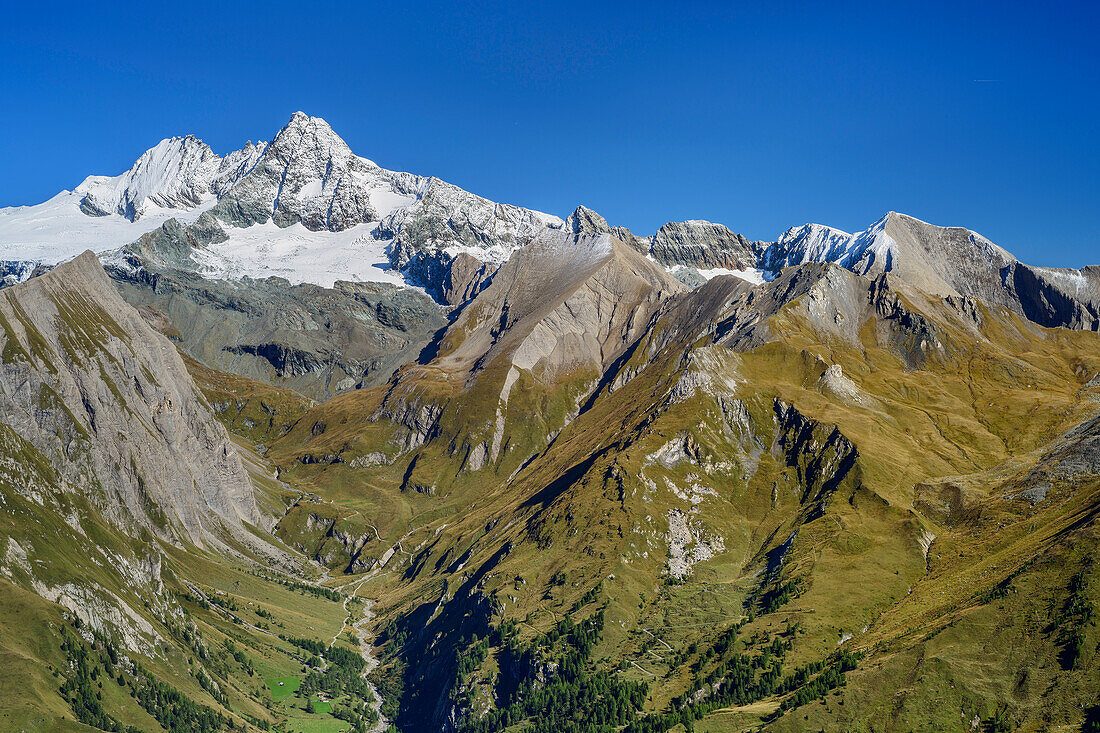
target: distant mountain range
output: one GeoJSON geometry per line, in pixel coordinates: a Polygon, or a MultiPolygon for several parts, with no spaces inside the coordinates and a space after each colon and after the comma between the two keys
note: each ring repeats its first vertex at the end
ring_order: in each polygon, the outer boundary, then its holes
{"type": "Polygon", "coordinates": [[[1099,277],[1094,266],[1076,270],[1028,267],[978,233],[964,229],[935,227],[893,211],[855,235],[814,223],[790,228],[775,242],[751,242],[721,225],[703,221],[668,223],[651,236],[640,237],[581,206],[565,220],[526,208],[495,203],[434,178],[390,171],[354,154],[324,120],[297,112],[269,143],[252,144],[221,157],[195,136],[166,139],[144,153],[128,171],[113,177],[91,175],[75,188],[38,205],[0,209],[0,243],[5,247],[6,275],[13,280],[27,277],[37,264],[54,265],[89,248],[106,257],[172,218],[190,226],[198,245],[189,255],[189,267],[210,279],[284,277],[294,284],[309,283],[330,287],[338,280],[420,285],[443,303],[453,305],[471,294],[469,282],[455,282],[450,266],[460,253],[475,259],[460,269],[486,274],[506,261],[513,251],[545,229],[563,229],[574,234],[611,234],[694,285],[719,274],[733,274],[755,282],[774,278],[783,267],[811,262],[833,262],[862,275],[894,271],[933,293],[993,297],[1044,325],[1072,325],[1096,330],[1099,277]]]}

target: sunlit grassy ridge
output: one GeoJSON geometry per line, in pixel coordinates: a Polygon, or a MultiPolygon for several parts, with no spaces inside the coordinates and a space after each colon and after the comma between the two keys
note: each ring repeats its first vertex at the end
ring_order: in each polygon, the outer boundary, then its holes
{"type": "MultiPolygon", "coordinates": [[[[387,388],[341,397],[318,406],[277,445],[273,454],[284,470],[339,506],[370,506],[386,524],[379,550],[403,535],[402,549],[373,587],[395,664],[420,686],[446,674],[451,648],[499,623],[516,620],[520,639],[530,638],[580,609],[592,591],[606,604],[608,622],[593,663],[650,686],[646,710],[661,711],[676,697],[693,693],[692,673],[708,644],[739,620],[750,619],[739,634],[746,652],[793,625],[798,626],[784,664],[795,666],[825,659],[839,647],[868,653],[859,670],[874,669],[920,641],[919,626],[929,634],[1020,567],[1065,542],[1063,535],[977,549],[976,554],[938,555],[949,537],[940,520],[917,507],[917,487],[939,477],[1008,471],[1096,411],[1085,384],[1100,371],[1096,334],[1042,329],[1001,309],[933,300],[903,289],[890,313],[869,298],[856,325],[822,325],[821,305],[796,297],[767,318],[765,338],[751,337],[738,352],[712,345],[705,316],[693,332],[687,319],[659,321],[618,366],[618,372],[560,433],[542,431],[561,419],[537,379],[508,404],[506,438],[525,458],[518,465],[506,457],[477,471],[464,470],[466,440],[491,432],[493,396],[502,378],[490,364],[470,387],[428,366],[387,388]],[[721,549],[694,565],[683,581],[670,581],[669,516],[683,512],[695,545],[721,537],[721,549]],[[426,445],[407,449],[408,426],[392,420],[382,407],[399,390],[410,404],[442,406],[426,445]],[[353,469],[348,459],[376,449],[390,464],[353,469]],[[854,449],[854,464],[842,466],[841,438],[854,449]],[[320,454],[342,456],[340,464],[301,461],[320,454]],[[948,577],[967,594],[933,590],[948,577]],[[825,378],[834,365],[843,376],[842,390],[825,378]],[[435,489],[429,494],[410,489],[416,483],[435,489]],[[662,451],[678,453],[677,461],[662,460],[662,451]],[[976,556],[991,566],[975,571],[976,556]],[[780,570],[773,561],[785,549],[780,570]]],[[[770,718],[779,702],[706,714],[705,729],[737,729],[770,718]]],[[[850,724],[889,689],[858,670],[845,690],[850,724]]],[[[997,714],[992,688],[977,684],[957,694],[951,716],[997,714]]],[[[461,716],[491,704],[496,679],[489,653],[479,682],[455,708],[461,716]]],[[[934,693],[919,686],[904,688],[908,707],[920,709],[934,693]]],[[[905,728],[911,720],[901,713],[880,718],[880,726],[905,728]]],[[[1009,717],[1027,719],[1036,706],[1007,704],[1009,717]]],[[[801,709],[769,723],[798,728],[801,709]]],[[[969,543],[981,530],[961,527],[956,542],[969,543]]],[[[967,670],[947,667],[961,689],[967,670]]],[[[818,720],[840,721],[834,704],[818,720]]]]}

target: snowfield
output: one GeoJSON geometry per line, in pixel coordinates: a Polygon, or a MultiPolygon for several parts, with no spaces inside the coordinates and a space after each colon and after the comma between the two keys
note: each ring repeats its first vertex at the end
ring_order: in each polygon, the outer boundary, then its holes
{"type": "Polygon", "coordinates": [[[210,279],[266,278],[272,276],[283,277],[293,284],[310,283],[331,288],[337,280],[360,282],[384,282],[402,286],[406,284],[402,274],[391,269],[386,252],[388,241],[375,239],[372,235],[378,223],[361,224],[340,232],[311,231],[298,223],[284,229],[268,222],[245,228],[226,228],[230,240],[194,251],[193,256],[198,262],[200,274],[210,279]]]}
{"type": "Polygon", "coordinates": [[[731,275],[756,285],[761,284],[772,279],[773,277],[772,273],[757,269],[736,270],[723,268],[714,268],[710,269],[701,269],[697,270],[702,277],[709,281],[713,278],[722,275],[731,275]]]}

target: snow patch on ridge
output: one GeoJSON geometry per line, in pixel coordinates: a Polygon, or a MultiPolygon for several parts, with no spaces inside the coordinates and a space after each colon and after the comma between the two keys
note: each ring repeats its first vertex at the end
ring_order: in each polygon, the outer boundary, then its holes
{"type": "Polygon", "coordinates": [[[773,274],[764,270],[758,269],[735,270],[723,268],[714,268],[710,269],[698,269],[697,272],[708,281],[720,275],[732,275],[755,285],[759,285],[773,278],[773,274]]]}
{"type": "Polygon", "coordinates": [[[196,206],[188,210],[148,206],[140,219],[134,223],[119,215],[93,217],[82,213],[79,208],[83,194],[77,191],[63,191],[47,201],[36,205],[0,208],[0,243],[5,261],[29,261],[41,264],[56,264],[67,260],[88,249],[102,253],[133,242],[142,235],[157,228],[169,219],[174,218],[185,224],[193,223],[200,214],[217,204],[214,195],[205,195],[196,206]]]}
{"type": "Polygon", "coordinates": [[[1041,274],[1048,279],[1056,283],[1067,291],[1072,290],[1075,297],[1080,297],[1082,289],[1088,292],[1091,287],[1091,283],[1085,275],[1078,270],[1041,267],[1034,267],[1033,269],[1041,274]]]}

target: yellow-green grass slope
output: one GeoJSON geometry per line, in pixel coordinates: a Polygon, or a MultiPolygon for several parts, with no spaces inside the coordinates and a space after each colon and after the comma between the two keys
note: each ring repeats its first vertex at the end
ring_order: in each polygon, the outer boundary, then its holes
{"type": "MultiPolygon", "coordinates": [[[[439,654],[462,619],[480,613],[489,624],[518,620],[522,639],[545,630],[567,613],[582,616],[598,604],[582,602],[593,587],[607,604],[608,620],[596,663],[650,684],[649,709],[660,710],[675,696],[694,691],[690,669],[703,655],[678,654],[693,643],[702,650],[745,614],[754,616],[739,637],[761,639],[797,623],[788,667],[823,659],[843,645],[868,652],[860,670],[876,668],[880,656],[918,643],[903,624],[888,625],[902,607],[919,602],[938,548],[925,560],[929,535],[946,536],[940,522],[915,506],[916,486],[935,478],[971,474],[1023,459],[1094,412],[1086,383],[1100,371],[1100,345],[1095,334],[1041,329],[999,308],[929,299],[901,288],[889,309],[879,306],[869,282],[844,273],[864,297],[846,325],[810,294],[788,300],[766,318],[767,336],[738,352],[712,344],[725,335],[709,325],[687,330],[673,309],[616,368],[625,378],[608,380],[581,415],[554,436],[521,427],[547,419],[577,391],[567,380],[561,393],[535,379],[508,402],[505,423],[521,426],[503,437],[518,448],[479,470],[464,470],[463,424],[486,422],[484,394],[421,368],[410,385],[399,375],[389,387],[340,397],[313,408],[272,450],[284,475],[372,523],[380,535],[371,552],[377,561],[400,538],[401,547],[370,587],[379,602],[380,626],[413,622],[440,636],[420,649],[439,654]],[[408,449],[408,425],[390,420],[381,406],[399,388],[441,415],[426,444],[408,449]],[[684,517],[691,536],[685,554],[695,563],[681,580],[670,576],[670,525],[684,517]],[[790,592],[779,608],[763,614],[767,590],[787,586],[790,592]],[[780,567],[771,561],[794,535],[780,567]],[[378,464],[354,460],[373,453],[385,456],[378,464]],[[847,442],[855,452],[854,463],[843,467],[847,442]]],[[[1006,549],[1015,560],[978,579],[967,579],[973,594],[947,603],[966,604],[1051,546],[1035,540],[1006,549]]],[[[855,721],[873,701],[862,672],[851,673],[849,713],[855,721]]],[[[962,695],[951,720],[969,711],[989,712],[988,689],[978,686],[962,695]]],[[[712,724],[739,727],[777,707],[778,701],[752,711],[714,713],[712,724]]],[[[797,710],[771,723],[793,726],[797,710]]],[[[906,727],[902,718],[886,718],[885,726],[906,727]]],[[[483,672],[491,680],[492,654],[483,672]]]]}

